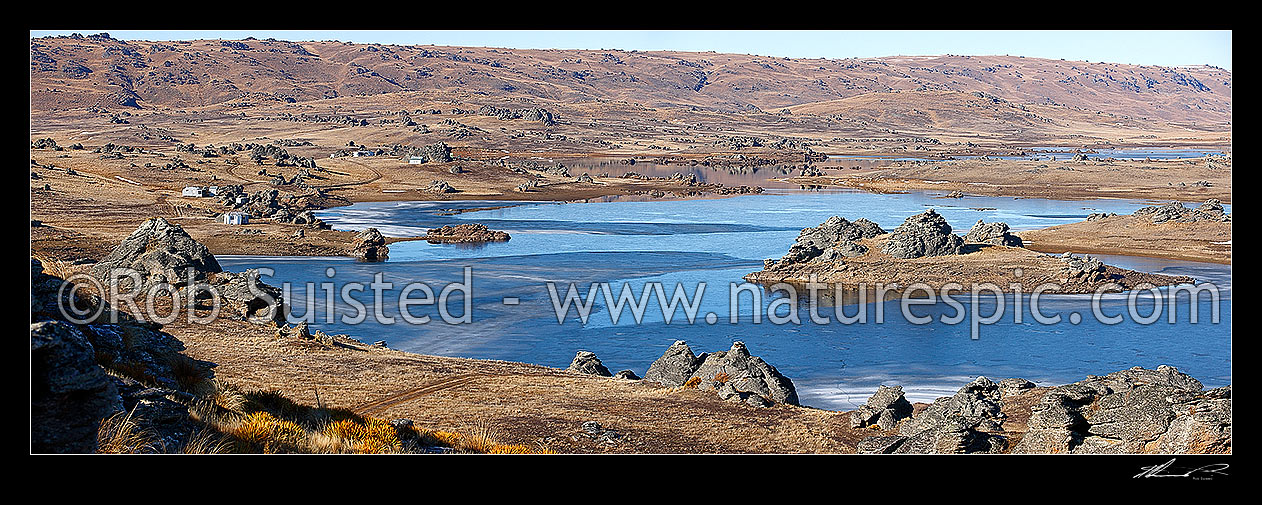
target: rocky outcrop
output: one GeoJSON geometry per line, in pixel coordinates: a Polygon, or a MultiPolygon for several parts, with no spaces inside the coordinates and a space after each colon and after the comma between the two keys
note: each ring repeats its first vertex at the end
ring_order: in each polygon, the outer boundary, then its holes
{"type": "Polygon", "coordinates": [[[913,406],[906,400],[901,386],[888,387],[881,384],[876,393],[869,398],[866,403],[851,413],[851,428],[864,428],[872,426],[876,426],[884,430],[893,429],[898,422],[911,416],[913,411],[913,406]]]}
{"type": "Polygon", "coordinates": [[[645,375],[646,380],[658,382],[666,386],[676,387],[695,383],[699,389],[716,391],[721,398],[728,401],[741,402],[756,406],[769,406],[779,402],[798,406],[798,399],[793,382],[760,358],[751,355],[743,342],[735,341],[729,350],[695,355],[685,341],[676,341],[663,355],[651,364],[645,375]]]}
{"type": "Polygon", "coordinates": [[[371,262],[384,261],[388,256],[389,250],[384,237],[376,228],[367,228],[357,234],[351,247],[348,251],[348,254],[362,261],[371,262]]]}
{"type": "Polygon", "coordinates": [[[1158,206],[1143,207],[1132,214],[1137,217],[1147,217],[1154,223],[1163,223],[1167,222],[1186,223],[1207,221],[1212,222],[1231,222],[1231,216],[1226,213],[1219,199],[1210,199],[1194,209],[1189,208],[1178,202],[1172,202],[1158,206]]]}
{"type": "Polygon", "coordinates": [[[177,287],[207,280],[207,274],[223,271],[218,262],[205,246],[192,238],[178,225],[172,224],[161,218],[151,218],[143,223],[106,257],[93,267],[94,274],[106,282],[118,282],[120,293],[132,290],[147,290],[156,285],[167,283],[177,287]],[[139,274],[139,285],[133,285],[133,279],[124,275],[114,276],[115,273],[133,271],[139,274]]]}
{"type": "Polygon", "coordinates": [[[102,420],[123,408],[115,385],[96,361],[94,347],[75,326],[59,321],[42,321],[31,325],[31,450],[35,453],[91,453],[97,449],[97,432],[102,420]]]}
{"type": "Polygon", "coordinates": [[[964,242],[969,243],[978,243],[1012,247],[1023,247],[1023,242],[1019,237],[1010,233],[1008,224],[1001,222],[985,223],[982,219],[977,222],[963,238],[964,242]]]}
{"type": "Polygon", "coordinates": [[[1199,381],[1168,366],[1159,366],[1154,371],[1138,367],[1054,388],[1034,407],[1028,423],[1028,430],[1013,450],[1018,453],[1229,453],[1231,449],[1231,386],[1205,391],[1199,381]]]}
{"type": "MultiPolygon", "coordinates": [[[[897,424],[898,435],[885,437],[859,444],[862,449],[869,452],[921,454],[997,453],[1006,450],[1008,446],[1006,437],[995,433],[1001,431],[1001,394],[999,386],[983,376],[961,388],[954,396],[940,398],[918,414],[897,424]]],[[[879,392],[877,406],[884,402],[902,396],[900,390],[879,392]]],[[[887,422],[883,429],[893,429],[893,424],[887,422]]]]}
{"type": "Polygon", "coordinates": [[[1083,282],[1096,282],[1101,281],[1107,278],[1107,268],[1102,261],[1089,255],[1075,256],[1066,251],[1060,258],[1064,265],[1062,272],[1063,276],[1068,281],[1083,282]]]}
{"type": "Polygon", "coordinates": [[[595,354],[589,351],[579,350],[566,371],[605,377],[611,377],[612,375],[595,354]]]}
{"type": "Polygon", "coordinates": [[[645,380],[657,382],[669,387],[678,387],[687,382],[701,362],[684,340],[677,340],[656,360],[649,367],[644,377],[645,380]]]}
{"type": "Polygon", "coordinates": [[[874,237],[886,233],[875,223],[863,218],[851,222],[839,216],[833,216],[817,227],[803,229],[786,255],[775,264],[782,266],[811,262],[831,261],[839,258],[860,256],[867,253],[868,248],[857,242],[862,239],[874,237]]]}
{"type": "Polygon", "coordinates": [[[426,187],[422,191],[429,193],[437,193],[439,194],[454,193],[458,191],[445,180],[434,180],[426,187]]]}
{"type": "Polygon", "coordinates": [[[934,210],[930,209],[923,213],[909,217],[895,230],[883,248],[883,252],[897,258],[907,259],[931,256],[957,255],[962,253],[963,239],[952,233],[952,229],[945,219],[934,210]]]}
{"type": "Polygon", "coordinates": [[[468,224],[450,225],[428,230],[424,240],[430,243],[469,243],[502,242],[510,240],[511,236],[506,232],[491,230],[485,225],[473,223],[468,224]]]}
{"type": "Polygon", "coordinates": [[[641,379],[634,371],[627,369],[629,370],[622,370],[618,372],[613,377],[619,379],[632,380],[639,380],[641,379]]]}

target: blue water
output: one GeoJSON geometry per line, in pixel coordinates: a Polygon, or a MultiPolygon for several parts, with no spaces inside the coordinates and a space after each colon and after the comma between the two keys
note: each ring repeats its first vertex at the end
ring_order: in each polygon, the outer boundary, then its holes
{"type": "MultiPolygon", "coordinates": [[[[1078,221],[1091,212],[1129,213],[1152,202],[1118,200],[1062,201],[1000,197],[943,198],[932,192],[886,195],[847,191],[774,191],[767,194],[710,200],[580,203],[496,202],[409,202],[363,203],[319,213],[336,228],[355,230],[373,226],[392,236],[418,235],[443,224],[476,222],[511,233],[512,241],[473,247],[410,242],[392,243],[388,262],[367,265],[345,258],[220,257],[221,265],[230,270],[260,267],[276,269],[270,283],[332,282],[338,292],[346,282],[370,282],[375,274],[396,285],[383,293],[384,315],[397,315],[398,292],[405,282],[426,282],[436,298],[445,283],[461,281],[464,266],[473,270],[472,324],[444,324],[433,306],[412,307],[409,314],[432,316],[427,324],[327,321],[323,293],[317,289],[314,327],[330,333],[346,333],[365,341],[384,340],[393,348],[429,354],[510,360],[565,367],[579,348],[596,352],[610,370],[631,369],[640,375],[675,339],[687,340],[696,352],[722,350],[738,339],[794,381],[804,405],[847,410],[864,401],[879,384],[903,385],[913,401],[931,401],[981,374],[994,378],[1021,377],[1045,384],[1059,384],[1135,366],[1173,365],[1212,386],[1230,383],[1230,266],[1126,257],[1109,257],[1109,263],[1142,270],[1187,275],[1222,286],[1219,323],[1208,322],[1212,300],[1199,300],[1201,322],[1189,324],[1187,296],[1177,297],[1178,321],[1144,325],[1130,319],[1110,326],[1092,319],[1087,297],[1063,295],[1043,298],[1042,313],[1087,316],[1080,324],[1041,325],[1031,319],[1027,302],[1023,323],[1013,322],[1011,300],[1001,321],[981,328],[977,339],[970,338],[969,325],[912,324],[899,315],[898,301],[884,302],[885,322],[813,324],[802,304],[799,324],[753,323],[750,296],[745,294],[734,325],[728,307],[728,283],[740,283],[742,275],[761,269],[761,259],[781,257],[803,227],[814,226],[832,215],[869,218],[889,230],[910,216],[933,206],[962,234],[978,219],[1003,221],[1020,230],[1078,221]],[[585,325],[572,307],[559,325],[545,283],[552,281],[563,297],[570,282],[584,298],[591,282],[609,282],[615,298],[626,282],[638,298],[646,281],[660,281],[667,298],[679,283],[691,298],[698,282],[708,283],[697,314],[717,313],[715,324],[687,324],[680,308],[668,325],[654,296],[640,325],[633,322],[628,308],[616,325],[610,319],[610,309],[600,296],[585,325]],[[508,208],[451,214],[449,209],[471,209],[508,204],[508,208]],[[505,297],[518,299],[518,305],[505,304],[505,297]]],[[[943,303],[914,308],[915,315],[951,315],[955,310],[943,303]]],[[[302,317],[307,298],[300,286],[289,296],[295,317],[302,317]]],[[[1112,315],[1125,310],[1125,298],[1105,300],[1104,312],[1112,315]]],[[[447,304],[455,315],[462,314],[464,297],[457,292],[447,304]]],[[[370,289],[351,295],[367,304],[375,297],[370,289]]],[[[354,312],[340,296],[336,305],[338,315],[354,312]]],[[[979,303],[980,315],[992,313],[994,301],[979,303]]],[[[1153,303],[1142,296],[1140,315],[1147,315],[1153,303]]],[[[777,295],[765,294],[760,306],[763,312],[777,295]]],[[[844,312],[852,315],[860,306],[849,305],[844,312]]],[[[861,307],[874,314],[876,302],[861,307]]],[[[970,309],[966,295],[957,299],[970,309]]]]}

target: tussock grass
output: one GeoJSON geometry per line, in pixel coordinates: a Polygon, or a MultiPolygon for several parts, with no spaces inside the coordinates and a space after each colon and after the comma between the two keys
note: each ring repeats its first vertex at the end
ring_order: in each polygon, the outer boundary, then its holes
{"type": "MultiPolygon", "coordinates": [[[[373,454],[427,452],[426,448],[446,448],[457,453],[480,454],[554,454],[547,447],[501,443],[498,433],[489,425],[479,424],[467,432],[460,433],[393,424],[383,419],[361,416],[344,409],[313,407],[294,402],[278,391],[245,391],[233,385],[217,380],[207,380],[209,391],[190,406],[190,416],[207,428],[192,435],[182,452],[193,454],[207,454],[231,452],[260,453],[373,454]]],[[[126,430],[130,425],[120,425],[110,433],[118,432],[119,441],[109,447],[146,447],[144,434],[126,430]]]]}
{"type": "Polygon", "coordinates": [[[107,454],[128,454],[157,453],[164,452],[161,440],[153,434],[143,429],[133,416],[134,411],[119,412],[105,419],[98,430],[97,439],[98,445],[97,452],[107,454]]]}

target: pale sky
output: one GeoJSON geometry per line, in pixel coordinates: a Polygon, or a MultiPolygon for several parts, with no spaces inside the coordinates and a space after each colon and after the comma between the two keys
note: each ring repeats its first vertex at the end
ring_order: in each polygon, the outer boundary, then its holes
{"type": "Polygon", "coordinates": [[[87,29],[83,30],[31,31],[31,36],[108,32],[117,39],[158,40],[272,38],[296,41],[329,40],[364,43],[476,46],[529,49],[595,49],[707,51],[802,58],[833,58],[956,54],[961,55],[1006,55],[1162,66],[1211,65],[1231,70],[1232,31],[1218,31],[926,31],[904,30],[861,31],[637,30],[345,30],[129,30],[87,29]]]}

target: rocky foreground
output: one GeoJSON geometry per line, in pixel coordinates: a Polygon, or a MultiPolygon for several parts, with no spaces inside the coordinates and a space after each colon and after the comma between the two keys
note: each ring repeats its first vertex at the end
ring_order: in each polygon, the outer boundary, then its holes
{"type": "Polygon", "coordinates": [[[785,283],[803,285],[812,282],[840,285],[852,288],[862,285],[870,288],[879,284],[905,287],[922,282],[937,291],[949,283],[972,284],[992,283],[1007,292],[1015,282],[1025,286],[1025,293],[1042,284],[1058,284],[1060,293],[1091,293],[1106,285],[1115,285],[1127,290],[1143,284],[1166,285],[1193,282],[1192,278],[1145,273],[1106,265],[1098,259],[1067,253],[1057,256],[1035,252],[1025,248],[1022,238],[1011,233],[1006,223],[978,221],[963,237],[957,235],[942,216],[930,209],[908,218],[892,232],[887,232],[868,219],[849,220],[835,215],[817,227],[804,229],[782,258],[764,260],[764,270],[746,275],[745,280],[766,284],[785,283]]]}
{"type": "MultiPolygon", "coordinates": [[[[1182,453],[1231,453],[1231,386],[1205,390],[1199,380],[1163,364],[1154,370],[1138,367],[1055,387],[1039,387],[1026,379],[1010,378],[995,382],[982,376],[963,386],[952,396],[939,398],[931,404],[911,404],[905,397],[901,386],[881,386],[862,406],[846,415],[844,423],[852,430],[867,430],[873,433],[859,440],[855,452],[912,454],[1021,453],[1057,454],[1182,453]]],[[[594,353],[580,350],[566,371],[620,379],[652,382],[671,388],[692,388],[715,395],[725,401],[763,408],[779,404],[798,405],[797,393],[791,380],[757,357],[751,356],[744,342],[735,342],[730,350],[696,355],[685,341],[677,341],[650,365],[642,380],[629,369],[612,376],[594,353]]]]}

